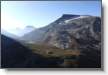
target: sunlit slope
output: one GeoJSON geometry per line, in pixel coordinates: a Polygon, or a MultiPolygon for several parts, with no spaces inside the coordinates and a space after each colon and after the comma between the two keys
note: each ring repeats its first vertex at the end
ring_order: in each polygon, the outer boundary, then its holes
{"type": "Polygon", "coordinates": [[[38,53],[46,57],[62,57],[70,55],[69,56],[75,55],[78,56],[80,55],[80,50],[74,49],[62,49],[52,46],[45,45],[39,44],[41,45],[37,44],[26,44],[26,46],[30,48],[30,50],[31,48],[34,53],[38,53]]]}

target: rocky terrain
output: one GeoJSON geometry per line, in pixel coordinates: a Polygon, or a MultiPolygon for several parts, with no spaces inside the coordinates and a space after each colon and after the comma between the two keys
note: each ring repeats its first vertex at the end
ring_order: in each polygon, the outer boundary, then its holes
{"type": "Polygon", "coordinates": [[[64,14],[64,15],[59,18],[59,19],[48,25],[42,28],[37,29],[23,36],[22,39],[26,41],[27,42],[35,43],[40,44],[45,44],[43,43],[53,46],[63,49],[73,48],[71,49],[85,48],[89,49],[90,48],[97,50],[100,50],[101,48],[101,19],[100,17],[85,15],[76,15],[64,14]]]}

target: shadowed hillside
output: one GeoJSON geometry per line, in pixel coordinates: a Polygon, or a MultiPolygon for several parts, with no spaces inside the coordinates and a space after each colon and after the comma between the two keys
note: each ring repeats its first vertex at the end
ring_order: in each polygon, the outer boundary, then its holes
{"type": "Polygon", "coordinates": [[[1,44],[2,49],[1,50],[1,55],[2,53],[1,58],[2,63],[1,61],[1,67],[4,68],[29,68],[44,67],[56,67],[57,63],[56,62],[60,60],[55,59],[51,60],[53,59],[49,59],[45,58],[38,54],[33,54],[31,50],[22,45],[18,42],[14,40],[3,35],[2,34],[1,39],[2,43],[1,44]]]}

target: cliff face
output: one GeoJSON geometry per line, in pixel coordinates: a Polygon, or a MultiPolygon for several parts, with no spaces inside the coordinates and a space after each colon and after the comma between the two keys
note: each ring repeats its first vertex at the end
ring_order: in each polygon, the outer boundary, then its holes
{"type": "Polygon", "coordinates": [[[74,49],[83,48],[92,48],[98,50],[100,49],[101,39],[101,18],[99,17],[84,15],[74,15],[64,14],[64,15],[54,22],[42,28],[35,30],[34,31],[27,34],[22,37],[22,38],[26,38],[24,40],[29,42],[30,41],[34,41],[32,42],[40,44],[43,43],[50,45],[55,46],[59,48],[66,49],[70,48],[74,49]]]}

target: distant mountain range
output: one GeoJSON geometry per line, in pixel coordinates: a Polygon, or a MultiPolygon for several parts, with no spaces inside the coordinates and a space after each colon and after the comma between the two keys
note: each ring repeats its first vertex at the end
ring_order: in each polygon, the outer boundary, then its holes
{"type": "Polygon", "coordinates": [[[18,36],[21,37],[26,34],[30,32],[35,29],[37,28],[34,27],[29,25],[27,26],[23,29],[17,28],[13,30],[13,33],[18,36]]]}
{"type": "Polygon", "coordinates": [[[2,27],[1,32],[1,33],[6,36],[14,39],[20,40],[20,36],[21,37],[26,34],[36,29],[35,27],[31,26],[27,26],[23,29],[17,28],[16,29],[12,29],[11,32],[9,32],[3,29],[2,27]],[[12,31],[13,31],[13,32],[12,33],[12,31]]]}
{"type": "Polygon", "coordinates": [[[46,26],[38,29],[36,29],[29,33],[24,35],[21,39],[29,43],[45,44],[58,47],[59,48],[64,49],[73,48],[71,49],[86,48],[92,48],[98,50],[102,49],[101,48],[101,22],[101,18],[96,16],[84,15],[77,15],[65,14],[60,17],[60,18],[46,26]]]}

